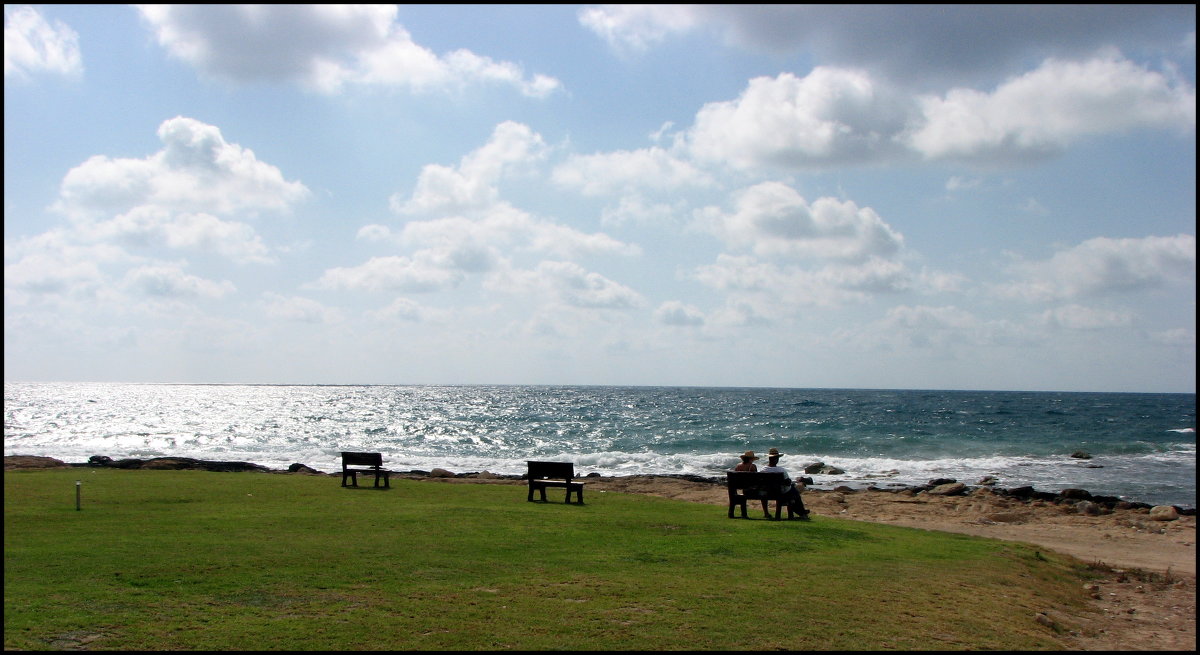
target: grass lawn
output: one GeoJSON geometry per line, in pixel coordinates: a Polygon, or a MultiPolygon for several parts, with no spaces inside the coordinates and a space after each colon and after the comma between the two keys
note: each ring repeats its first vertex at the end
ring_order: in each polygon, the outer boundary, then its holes
{"type": "Polygon", "coordinates": [[[1026,545],[817,516],[812,522],[727,519],[725,507],[614,493],[588,493],[586,506],[565,505],[552,489],[549,503],[528,503],[524,486],[394,480],[390,490],[342,489],[339,477],[79,468],[5,472],[4,637],[5,649],[234,650],[591,650],[778,649],[805,650],[1025,650],[1062,648],[1054,631],[1034,621],[1037,612],[1060,607],[1080,608],[1086,568],[1082,563],[1026,545]],[[82,511],[75,508],[75,480],[82,480],[82,511]]]}

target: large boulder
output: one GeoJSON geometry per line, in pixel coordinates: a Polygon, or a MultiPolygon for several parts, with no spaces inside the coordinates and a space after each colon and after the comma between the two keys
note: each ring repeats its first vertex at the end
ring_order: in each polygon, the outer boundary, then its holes
{"type": "Polygon", "coordinates": [[[942,484],[930,489],[927,493],[931,495],[944,495],[948,496],[965,494],[967,487],[964,483],[958,482],[952,482],[950,483],[942,484]]]}
{"type": "Polygon", "coordinates": [[[1170,521],[1177,520],[1179,516],[1178,512],[1174,506],[1155,506],[1150,509],[1148,518],[1152,520],[1161,521],[1170,521]]]}

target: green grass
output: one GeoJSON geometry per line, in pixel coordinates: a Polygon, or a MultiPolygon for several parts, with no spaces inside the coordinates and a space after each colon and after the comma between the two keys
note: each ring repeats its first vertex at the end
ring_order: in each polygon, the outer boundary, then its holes
{"type": "Polygon", "coordinates": [[[523,486],[395,480],[391,490],[342,489],[338,478],[244,473],[78,469],[5,472],[5,649],[286,650],[464,650],[899,649],[1025,650],[1062,648],[1053,631],[1035,622],[1035,613],[1059,607],[1082,608],[1083,563],[1022,544],[821,517],[810,522],[727,519],[723,507],[624,494],[589,492],[584,506],[567,505],[551,490],[552,503],[529,503],[523,486]],[[82,480],[82,512],[75,509],[75,479],[82,480]]]}

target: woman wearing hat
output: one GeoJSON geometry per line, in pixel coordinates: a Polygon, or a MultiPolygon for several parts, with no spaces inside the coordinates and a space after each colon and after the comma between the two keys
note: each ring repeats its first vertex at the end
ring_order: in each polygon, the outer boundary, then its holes
{"type": "Polygon", "coordinates": [[[783,473],[785,478],[784,483],[784,497],[789,509],[789,517],[807,520],[810,512],[805,508],[800,496],[800,491],[794,483],[786,469],[778,465],[779,459],[782,455],[777,448],[771,448],[768,453],[768,465],[761,470],[765,473],[783,473]]]}
{"type": "Polygon", "coordinates": [[[733,469],[736,471],[742,471],[755,472],[759,469],[753,462],[759,458],[755,455],[753,451],[747,450],[741,457],[741,462],[733,469]]]}

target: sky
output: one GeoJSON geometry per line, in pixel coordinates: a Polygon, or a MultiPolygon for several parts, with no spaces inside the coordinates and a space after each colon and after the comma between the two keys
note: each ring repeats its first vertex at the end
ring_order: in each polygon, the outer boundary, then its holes
{"type": "Polygon", "coordinates": [[[1196,98],[1195,5],[1002,6],[576,5],[5,5],[4,121],[4,380],[315,384],[556,384],[1093,391],[1196,392],[1196,98]]]}

